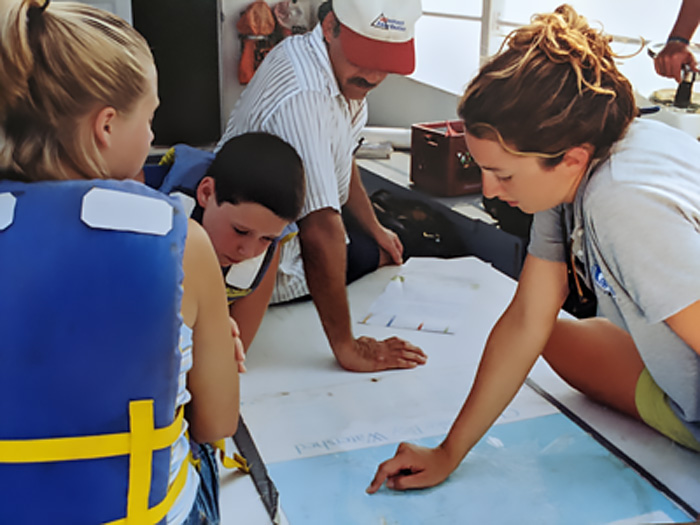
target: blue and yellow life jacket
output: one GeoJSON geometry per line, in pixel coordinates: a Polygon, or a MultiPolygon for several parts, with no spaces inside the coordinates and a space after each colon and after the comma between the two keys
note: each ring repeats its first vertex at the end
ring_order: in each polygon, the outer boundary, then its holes
{"type": "Polygon", "coordinates": [[[170,198],[137,182],[100,180],[29,183],[0,181],[0,469],[0,523],[94,524],[98,523],[143,524],[162,521],[186,480],[187,462],[173,483],[169,483],[171,446],[182,432],[182,413],[175,408],[180,362],[179,349],[182,265],[187,219],[177,199],[170,198]]]}

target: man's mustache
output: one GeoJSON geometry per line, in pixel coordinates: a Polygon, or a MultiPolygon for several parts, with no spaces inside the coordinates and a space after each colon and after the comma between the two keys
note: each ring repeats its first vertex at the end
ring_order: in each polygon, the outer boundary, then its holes
{"type": "Polygon", "coordinates": [[[370,83],[365,79],[361,77],[353,77],[348,80],[348,83],[363,89],[371,89],[375,88],[378,84],[370,83]]]}

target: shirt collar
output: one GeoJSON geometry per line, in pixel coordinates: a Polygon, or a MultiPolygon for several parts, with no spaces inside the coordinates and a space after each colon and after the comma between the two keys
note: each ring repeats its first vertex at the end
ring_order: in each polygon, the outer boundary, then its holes
{"type": "Polygon", "coordinates": [[[331,96],[336,97],[342,95],[337,82],[330,59],[327,46],[324,39],[322,24],[318,23],[314,29],[309,33],[309,44],[316,60],[326,78],[326,82],[330,92],[331,96]]]}
{"type": "Polygon", "coordinates": [[[590,164],[578,187],[574,201],[573,206],[574,218],[573,216],[574,224],[574,229],[583,228],[583,201],[588,184],[592,175],[602,162],[604,159],[596,158],[597,159],[592,159],[590,164]]]}
{"type": "Polygon", "coordinates": [[[571,252],[575,259],[581,263],[576,265],[575,270],[589,289],[593,290],[590,272],[587,270],[586,257],[585,231],[583,213],[583,202],[589,181],[596,169],[600,166],[604,159],[597,158],[592,160],[585,174],[580,183],[570,212],[571,230],[567,232],[568,238],[568,242],[571,252]]]}

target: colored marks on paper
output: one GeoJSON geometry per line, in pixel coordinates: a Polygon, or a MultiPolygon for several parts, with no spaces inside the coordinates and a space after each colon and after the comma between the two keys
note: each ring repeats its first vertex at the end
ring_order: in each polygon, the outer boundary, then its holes
{"type": "MultiPolygon", "coordinates": [[[[391,280],[360,322],[370,325],[444,334],[454,334],[465,328],[465,321],[493,308],[490,299],[494,294],[484,294],[484,289],[499,290],[503,289],[507,298],[514,288],[514,282],[494,271],[488,264],[473,257],[442,259],[422,257],[412,257],[402,267],[400,273],[391,280]]],[[[502,305],[498,305],[496,315],[502,312],[502,305]]]]}
{"type": "MultiPolygon", "coordinates": [[[[446,334],[452,334],[467,306],[463,296],[453,296],[451,292],[442,292],[437,288],[437,284],[426,277],[397,275],[388,284],[383,292],[375,301],[371,307],[369,313],[359,322],[362,324],[446,334]]],[[[443,290],[447,288],[443,282],[443,290]]]]}
{"type": "Polygon", "coordinates": [[[371,313],[364,317],[359,323],[364,324],[375,325],[396,328],[444,334],[450,334],[454,333],[454,327],[440,320],[430,319],[426,319],[426,314],[408,315],[404,313],[400,314],[381,313],[371,313]]]}

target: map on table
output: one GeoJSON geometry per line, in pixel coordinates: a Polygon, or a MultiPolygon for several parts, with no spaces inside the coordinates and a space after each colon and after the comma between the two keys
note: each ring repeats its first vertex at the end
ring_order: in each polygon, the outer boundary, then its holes
{"type": "MultiPolygon", "coordinates": [[[[688,522],[690,517],[649,482],[562,414],[558,413],[494,426],[471,452],[456,471],[440,486],[418,491],[396,492],[383,487],[374,496],[364,493],[379,463],[393,456],[397,445],[385,445],[286,461],[267,465],[279,490],[282,507],[291,525],[359,525],[428,524],[432,525],[465,523],[492,524],[558,524],[575,525],[610,524],[621,525],[658,522],[688,522]]],[[[436,446],[442,439],[442,435],[415,441],[423,446],[436,446]]]]}

